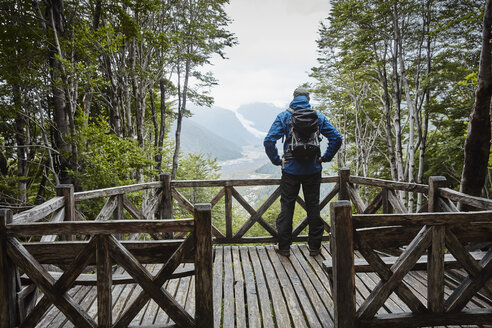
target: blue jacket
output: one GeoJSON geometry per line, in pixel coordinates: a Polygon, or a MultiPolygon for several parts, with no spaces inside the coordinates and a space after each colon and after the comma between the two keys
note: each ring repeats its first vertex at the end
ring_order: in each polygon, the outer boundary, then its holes
{"type": "MultiPolygon", "coordinates": [[[[284,154],[288,147],[287,142],[290,130],[289,124],[292,114],[286,110],[277,115],[277,116],[264,140],[265,151],[271,161],[275,165],[281,165],[282,161],[278,154],[278,150],[276,146],[277,140],[285,136],[284,149],[284,154]]],[[[328,162],[333,158],[340,147],[342,142],[342,137],[325,116],[321,113],[317,112],[318,116],[319,128],[320,133],[328,139],[329,143],[327,148],[322,157],[322,162],[328,162]]],[[[283,166],[283,172],[294,175],[305,175],[314,174],[321,171],[322,167],[316,160],[310,161],[298,161],[292,158],[283,166]]],[[[289,108],[295,109],[311,108],[308,98],[304,96],[298,96],[291,102],[289,108]]]]}

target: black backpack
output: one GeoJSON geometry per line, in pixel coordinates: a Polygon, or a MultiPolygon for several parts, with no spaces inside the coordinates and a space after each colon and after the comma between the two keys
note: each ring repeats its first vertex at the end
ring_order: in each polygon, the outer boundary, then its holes
{"type": "Polygon", "coordinates": [[[300,161],[305,161],[312,160],[321,155],[320,146],[320,140],[321,142],[318,123],[318,116],[316,111],[312,109],[300,109],[294,110],[290,108],[287,109],[292,115],[289,123],[290,131],[287,141],[288,143],[288,147],[285,155],[285,159],[289,159],[294,158],[300,161]]]}

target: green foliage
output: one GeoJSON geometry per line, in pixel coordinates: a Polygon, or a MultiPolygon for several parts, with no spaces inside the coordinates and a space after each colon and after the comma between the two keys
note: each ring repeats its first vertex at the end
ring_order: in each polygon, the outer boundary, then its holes
{"type": "Polygon", "coordinates": [[[151,178],[155,177],[156,173],[151,167],[153,163],[149,158],[148,154],[153,152],[151,148],[143,149],[138,146],[135,140],[131,139],[121,138],[111,133],[109,124],[104,120],[100,120],[93,123],[89,123],[86,128],[81,128],[76,137],[75,142],[79,150],[81,169],[70,171],[70,174],[75,178],[76,184],[84,190],[90,190],[130,184],[135,182],[135,171],[142,170],[144,176],[151,178]]]}

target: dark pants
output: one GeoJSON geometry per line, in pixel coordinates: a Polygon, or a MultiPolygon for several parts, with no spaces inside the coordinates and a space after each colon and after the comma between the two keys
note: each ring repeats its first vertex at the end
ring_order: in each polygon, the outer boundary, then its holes
{"type": "Polygon", "coordinates": [[[280,249],[288,249],[292,243],[292,225],[294,210],[296,201],[301,185],[302,186],[307,213],[309,228],[309,233],[308,244],[310,249],[319,249],[321,245],[321,241],[324,228],[323,222],[320,216],[319,200],[320,196],[320,192],[321,172],[311,175],[294,175],[282,173],[280,188],[281,194],[281,211],[276,221],[276,225],[278,233],[278,243],[280,249]]]}

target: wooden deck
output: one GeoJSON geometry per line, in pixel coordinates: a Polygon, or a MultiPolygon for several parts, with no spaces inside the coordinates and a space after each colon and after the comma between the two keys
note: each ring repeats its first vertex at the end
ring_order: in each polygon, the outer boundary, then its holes
{"type": "MultiPolygon", "coordinates": [[[[214,327],[333,327],[333,304],[328,276],[322,269],[321,262],[330,258],[329,245],[324,245],[320,256],[310,257],[306,245],[292,245],[290,258],[279,256],[275,253],[272,246],[215,246],[214,274],[214,327]]],[[[195,303],[194,276],[169,280],[164,286],[190,314],[194,313],[195,303]]],[[[149,301],[130,326],[154,326],[161,327],[172,326],[172,322],[154,301],[149,301]]],[[[133,284],[112,286],[113,310],[114,321],[140,292],[141,288],[133,284]]],[[[97,315],[96,286],[78,286],[69,291],[72,296],[94,319],[97,315]]],[[[370,292],[380,280],[375,273],[356,273],[356,301],[358,305],[369,296],[370,292]]],[[[426,272],[412,272],[405,277],[406,283],[422,302],[426,305],[426,272]]],[[[37,327],[74,327],[61,312],[52,307],[37,327]]],[[[409,312],[408,307],[393,293],[378,313],[392,313],[409,312]]],[[[459,271],[447,273],[445,292],[448,296],[461,280],[459,271]]],[[[474,297],[466,308],[492,308],[491,300],[484,297],[474,297]]],[[[158,267],[146,266],[150,272],[157,271],[158,267]]]]}

